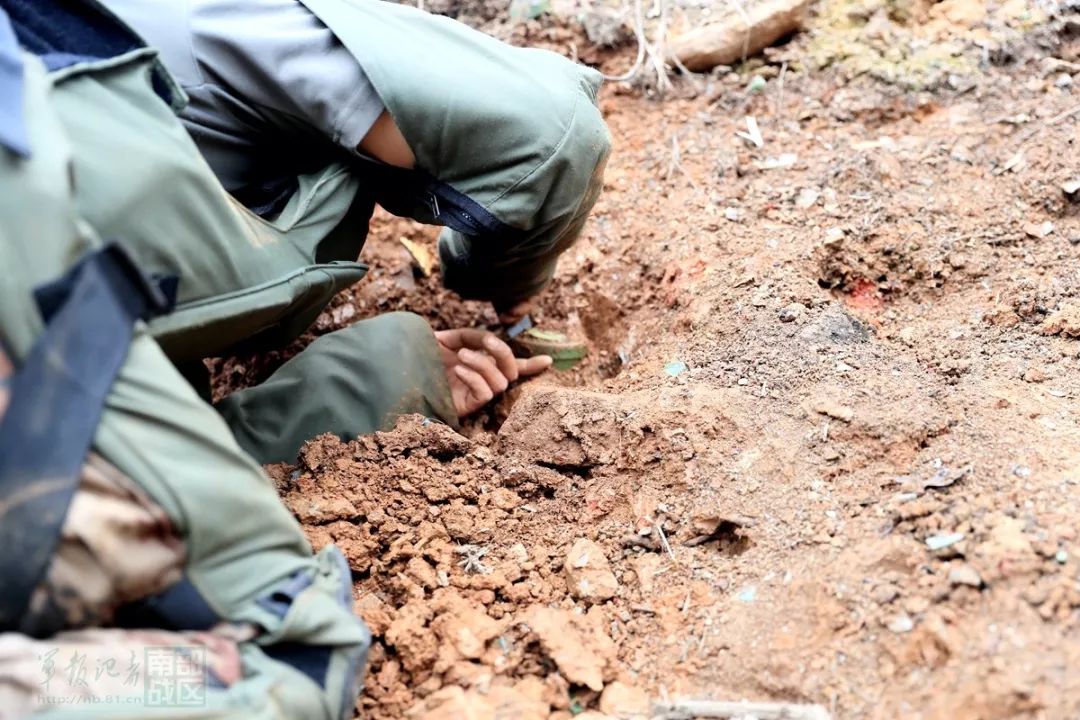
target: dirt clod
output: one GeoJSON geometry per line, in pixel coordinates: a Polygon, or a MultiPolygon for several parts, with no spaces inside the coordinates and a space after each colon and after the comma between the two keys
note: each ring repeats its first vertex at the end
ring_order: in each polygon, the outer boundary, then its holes
{"type": "Polygon", "coordinates": [[[647,717],[650,713],[650,699],[648,694],[639,688],[616,681],[608,685],[600,696],[599,707],[601,712],[608,715],[628,720],[647,717]]]}
{"type": "Polygon", "coordinates": [[[618,593],[618,583],[602,550],[597,544],[585,538],[581,538],[575,542],[566,556],[564,567],[571,595],[580,600],[594,603],[610,599],[618,593]]]}

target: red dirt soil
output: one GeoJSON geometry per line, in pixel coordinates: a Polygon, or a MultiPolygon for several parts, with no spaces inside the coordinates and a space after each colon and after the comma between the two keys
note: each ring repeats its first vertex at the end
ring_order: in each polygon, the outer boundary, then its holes
{"type": "MultiPolygon", "coordinates": [[[[1080,541],[1080,207],[1059,186],[1079,173],[1077,96],[1028,63],[986,70],[971,88],[926,95],[872,82],[789,72],[784,90],[747,95],[744,77],[710,79],[697,95],[657,102],[608,86],[601,103],[616,142],[602,198],[582,240],[567,254],[534,316],[546,326],[581,328],[592,352],[579,369],[533,379],[485,412],[463,436],[421,418],[404,418],[394,431],[354,440],[320,437],[304,448],[298,465],[268,468],[314,545],[339,543],[352,563],[361,613],[376,637],[359,711],[364,718],[567,718],[586,709],[622,718],[648,714],[648,699],[679,695],[820,703],[837,717],[1064,718],[1080,714],[1080,541]],[[758,117],[766,142],[759,150],[738,139],[746,114],[758,117]]],[[[373,266],[369,279],[335,299],[311,333],[324,332],[377,313],[401,308],[423,313],[438,328],[496,322],[488,307],[459,301],[413,268],[401,236],[434,249],[434,229],[379,214],[364,255],[373,266]]],[[[219,361],[218,387],[255,382],[275,365],[266,358],[219,361]]]]}

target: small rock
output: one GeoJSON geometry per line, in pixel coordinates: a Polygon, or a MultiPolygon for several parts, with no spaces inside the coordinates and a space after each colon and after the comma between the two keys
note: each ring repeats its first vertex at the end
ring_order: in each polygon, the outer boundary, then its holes
{"type": "Polygon", "coordinates": [[[406,566],[405,575],[413,580],[421,586],[427,589],[433,589],[439,585],[438,578],[436,571],[427,561],[417,556],[410,559],[406,566]]]}
{"type": "Polygon", "coordinates": [[[724,210],[724,215],[727,220],[735,222],[739,220],[741,216],[739,209],[733,207],[729,207],[724,210]]]}
{"type": "Polygon", "coordinates": [[[1073,83],[1073,79],[1071,75],[1065,72],[1061,72],[1055,79],[1054,86],[1063,89],[1071,87],[1073,83]]]}
{"type": "Polygon", "coordinates": [[[1023,381],[1030,383],[1040,383],[1045,381],[1048,377],[1046,373],[1041,368],[1035,367],[1030,367],[1023,375],[1023,381]]]}
{"type": "Polygon", "coordinates": [[[1073,178],[1061,184],[1061,189],[1066,199],[1070,202],[1080,202],[1080,178],[1073,178]]]}
{"type": "Polygon", "coordinates": [[[767,83],[764,77],[760,75],[754,75],[751,79],[747,86],[747,91],[754,94],[763,92],[765,90],[767,83]]]}
{"type": "Polygon", "coordinates": [[[1049,235],[1054,231],[1055,227],[1053,223],[1049,221],[1041,223],[1028,223],[1023,226],[1024,232],[1031,237],[1036,238],[1043,238],[1049,235]]]}
{"type": "Polygon", "coordinates": [[[819,398],[813,405],[814,411],[832,418],[845,422],[850,423],[854,417],[854,410],[849,407],[842,405],[830,398],[819,398]]]}
{"type": "Polygon", "coordinates": [[[529,554],[527,549],[524,544],[519,542],[511,546],[508,550],[509,557],[521,565],[529,560],[529,554]]]}
{"type": "Polygon", "coordinates": [[[446,720],[450,718],[465,720],[483,720],[494,717],[494,708],[487,699],[474,692],[467,692],[459,686],[447,686],[429,695],[409,709],[407,715],[414,720],[446,720]]]}
{"type": "Polygon", "coordinates": [[[650,712],[650,699],[647,693],[639,688],[615,681],[607,685],[601,695],[599,702],[600,711],[605,714],[617,717],[629,717],[648,716],[650,712]]]}
{"type": "Polygon", "coordinates": [[[619,586],[602,549],[595,543],[585,538],[580,538],[573,545],[565,560],[564,569],[571,594],[577,599],[592,602],[599,602],[610,599],[616,595],[619,586]]]}
{"type": "Polygon", "coordinates": [[[949,571],[948,576],[949,583],[954,586],[963,585],[978,588],[982,586],[983,582],[981,576],[971,565],[965,564],[954,565],[949,571]]]}
{"type": "Polygon", "coordinates": [[[767,158],[763,161],[756,163],[757,167],[762,170],[789,169],[795,165],[798,159],[797,155],[792,153],[786,153],[775,158],[771,157],[767,158]]]}
{"type": "Polygon", "coordinates": [[[823,208],[826,213],[835,216],[840,216],[840,209],[837,192],[830,188],[826,188],[823,192],[823,208]]]}
{"type": "Polygon", "coordinates": [[[678,376],[687,370],[687,366],[685,362],[681,361],[672,361],[665,364],[664,369],[666,374],[672,377],[676,377],[678,376]]]}
{"type": "Polygon", "coordinates": [[[525,624],[537,635],[542,650],[554,662],[563,678],[571,683],[583,685],[596,692],[602,691],[605,681],[613,680],[615,648],[598,607],[584,615],[540,605],[533,605],[515,618],[515,622],[525,624]]]}
{"type": "Polygon", "coordinates": [[[883,584],[875,587],[871,594],[872,598],[879,604],[886,604],[890,603],[898,597],[899,591],[894,584],[883,584]]]}
{"type": "Polygon", "coordinates": [[[590,6],[581,14],[581,23],[591,44],[603,47],[612,48],[633,37],[631,30],[627,27],[624,14],[613,8],[597,7],[590,6]]]}
{"type": "Polygon", "coordinates": [[[494,506],[505,511],[510,511],[522,504],[522,499],[515,493],[509,489],[500,487],[492,491],[490,495],[491,501],[494,506]]]}
{"type": "Polygon", "coordinates": [[[898,634],[902,634],[910,632],[914,627],[914,622],[907,614],[898,614],[889,619],[886,626],[892,632],[898,634]]]}
{"type": "Polygon", "coordinates": [[[538,679],[528,678],[512,688],[500,686],[490,687],[486,694],[486,698],[495,709],[494,718],[513,718],[517,720],[548,720],[550,713],[550,705],[539,696],[543,691],[543,686],[538,679]],[[534,679],[535,684],[527,682],[534,679]]]}
{"type": "Polygon", "coordinates": [[[795,201],[795,205],[800,209],[808,209],[816,204],[820,197],[820,193],[816,188],[808,187],[800,190],[795,201]]]}
{"type": "Polygon", "coordinates": [[[963,540],[965,536],[964,533],[953,533],[949,534],[943,534],[933,535],[926,538],[925,542],[928,548],[932,551],[938,551],[949,547],[963,540]]]}
{"type": "Polygon", "coordinates": [[[791,303],[780,311],[778,316],[780,321],[786,323],[792,322],[798,319],[805,310],[805,306],[800,303],[791,303]]]}
{"type": "Polygon", "coordinates": [[[919,614],[924,612],[930,607],[930,603],[925,597],[917,596],[913,596],[904,601],[903,605],[906,612],[910,614],[919,614]]]}
{"type": "Polygon", "coordinates": [[[1054,557],[1055,561],[1059,564],[1065,564],[1068,559],[1068,553],[1064,550],[1058,550],[1054,557]]]}
{"type": "Polygon", "coordinates": [[[737,598],[742,602],[747,603],[751,603],[755,602],[757,594],[757,590],[756,586],[751,585],[746,587],[738,593],[737,598]]]}
{"type": "Polygon", "coordinates": [[[1039,331],[1046,335],[1060,335],[1064,337],[1080,338],[1080,303],[1062,304],[1058,310],[1045,319],[1039,331]]]}

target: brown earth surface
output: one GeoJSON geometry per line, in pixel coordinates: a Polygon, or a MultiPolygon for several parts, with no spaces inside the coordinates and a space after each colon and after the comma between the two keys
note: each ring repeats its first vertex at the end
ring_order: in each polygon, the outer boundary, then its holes
{"type": "MultiPolygon", "coordinates": [[[[1080,715],[1080,309],[1080,198],[1061,187],[1080,175],[1080,93],[1061,77],[1078,72],[1076,24],[1060,19],[1011,36],[1008,58],[976,60],[975,72],[925,93],[868,71],[775,66],[823,42],[815,29],[780,50],[769,62],[681,81],[662,103],[624,86],[607,86],[601,104],[616,143],[602,197],[582,240],[566,256],[534,315],[544,326],[581,330],[590,340],[590,355],[580,368],[529,381],[486,411],[463,435],[415,416],[391,431],[346,442],[326,436],[310,442],[296,465],[267,468],[316,547],[337,542],[353,566],[360,613],[376,635],[359,713],[372,719],[538,718],[647,715],[649,699],[681,696],[819,703],[841,718],[1066,718],[1080,715]],[[736,136],[756,116],[765,141],[759,149],[736,136]],[[746,89],[757,71],[768,80],[763,92],[746,89]]],[[[374,269],[365,281],[337,298],[306,338],[384,311],[410,308],[440,328],[496,322],[485,305],[459,301],[415,267],[400,237],[433,250],[435,230],[380,213],[364,254],[374,269]]],[[[281,358],[264,356],[216,362],[219,389],[264,378],[281,358]]],[[[554,46],[581,31],[535,21],[513,37],[554,46]]],[[[633,48],[589,54],[612,73],[627,67],[633,48]]]]}

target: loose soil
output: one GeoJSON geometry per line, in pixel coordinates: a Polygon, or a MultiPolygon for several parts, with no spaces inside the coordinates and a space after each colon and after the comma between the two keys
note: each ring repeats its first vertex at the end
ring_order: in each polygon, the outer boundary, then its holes
{"type": "MultiPolygon", "coordinates": [[[[548,374],[514,389],[460,434],[418,417],[403,418],[394,431],[354,440],[319,437],[304,447],[297,465],[267,468],[315,546],[336,542],[350,558],[361,614],[376,636],[359,711],[364,718],[565,718],[586,711],[645,716],[649,698],[684,696],[819,703],[842,718],[1067,718],[1080,714],[1080,405],[1080,199],[1061,188],[1077,175],[1080,134],[1076,22],[1058,16],[1031,28],[1009,25],[1008,57],[981,58],[967,31],[991,21],[962,14],[953,32],[933,32],[976,53],[961,80],[920,84],[850,64],[796,66],[823,42],[821,24],[758,64],[681,81],[663,102],[624,86],[608,86],[600,102],[616,144],[596,215],[540,299],[535,318],[547,327],[580,329],[590,340],[590,356],[575,371],[548,374]],[[766,143],[757,149],[735,135],[755,115],[766,143]],[[768,80],[762,93],[746,89],[756,72],[768,80]]],[[[378,313],[409,308],[441,327],[495,324],[487,306],[459,301],[416,268],[400,237],[433,249],[435,230],[380,214],[365,251],[371,276],[333,301],[306,339],[378,313]]],[[[265,378],[281,357],[263,356],[216,362],[219,389],[265,378]]],[[[555,46],[580,30],[534,21],[513,37],[555,46]]],[[[612,73],[629,65],[634,49],[579,49],[612,73]]],[[[941,23],[951,17],[942,3],[921,10],[941,23]]],[[[887,15],[866,16],[902,29],[911,18],[887,15]]],[[[835,3],[814,22],[835,20],[835,3]]]]}

